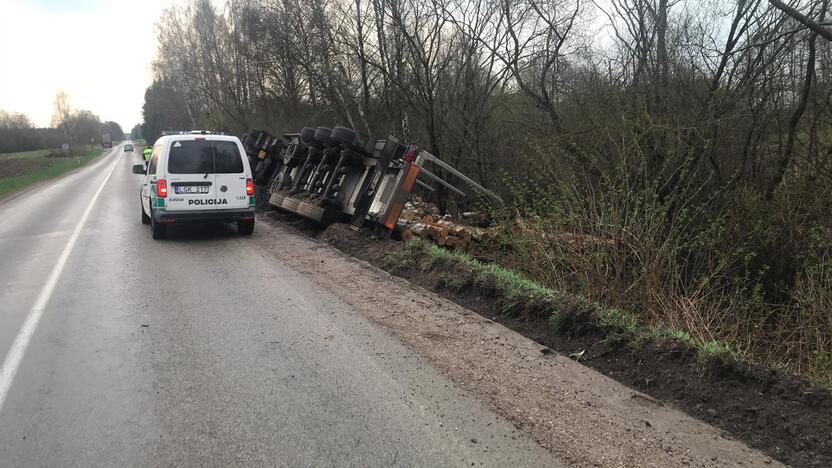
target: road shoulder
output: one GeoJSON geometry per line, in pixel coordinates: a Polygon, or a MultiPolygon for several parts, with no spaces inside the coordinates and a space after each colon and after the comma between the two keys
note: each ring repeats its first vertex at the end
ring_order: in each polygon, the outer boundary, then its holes
{"type": "Polygon", "coordinates": [[[568,358],[551,352],[532,341],[435,294],[342,253],[323,243],[304,237],[262,216],[255,239],[264,255],[287,264],[350,304],[359,312],[388,331],[428,360],[458,386],[524,431],[561,458],[577,465],[674,466],[779,465],[765,455],[723,435],[720,431],[645,395],[630,389],[568,358]]]}

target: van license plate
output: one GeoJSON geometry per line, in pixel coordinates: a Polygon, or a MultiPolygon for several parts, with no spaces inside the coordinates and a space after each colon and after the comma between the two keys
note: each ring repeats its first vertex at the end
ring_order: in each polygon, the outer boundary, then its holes
{"type": "Polygon", "coordinates": [[[205,185],[180,185],[175,187],[175,194],[207,194],[209,187],[205,185]]]}

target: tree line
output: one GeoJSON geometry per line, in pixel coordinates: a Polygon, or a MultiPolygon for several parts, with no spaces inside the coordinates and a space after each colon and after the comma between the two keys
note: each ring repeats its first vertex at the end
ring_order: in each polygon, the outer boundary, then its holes
{"type": "MultiPolygon", "coordinates": [[[[208,0],[198,0],[167,10],[157,26],[159,49],[154,65],[155,81],[146,93],[144,132],[151,139],[167,128],[208,128],[240,133],[252,127],[292,133],[307,125],[345,125],[380,138],[389,134],[416,143],[504,195],[505,204],[481,207],[496,216],[545,233],[569,232],[612,241],[578,246],[552,241],[558,237],[505,236],[493,254],[541,281],[618,306],[642,310],[646,319],[681,327],[699,337],[725,340],[758,357],[816,370],[832,360],[832,281],[832,222],[827,214],[832,206],[832,57],[829,0],[293,0],[229,0],[220,8],[208,0]]],[[[466,204],[439,190],[433,197],[444,206],[466,204]]]]}
{"type": "Polygon", "coordinates": [[[0,109],[0,154],[27,151],[46,148],[60,147],[62,139],[60,133],[56,129],[48,128],[36,128],[29,118],[25,115],[17,113],[10,113],[0,109]]]}
{"type": "Polygon", "coordinates": [[[102,122],[100,118],[89,110],[77,109],[72,108],[67,94],[59,91],[53,104],[54,108],[50,127],[36,127],[28,116],[20,113],[11,113],[0,109],[0,154],[45,149],[54,149],[59,148],[65,143],[70,145],[81,144],[99,143],[102,133],[109,133],[113,139],[120,139],[124,136],[122,129],[118,123],[111,121],[102,122]]]}

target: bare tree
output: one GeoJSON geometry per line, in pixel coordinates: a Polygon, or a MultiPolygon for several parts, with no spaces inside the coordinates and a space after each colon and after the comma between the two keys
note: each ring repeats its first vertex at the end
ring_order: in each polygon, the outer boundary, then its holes
{"type": "Polygon", "coordinates": [[[52,126],[61,130],[67,142],[71,147],[73,143],[74,129],[76,121],[73,117],[75,113],[72,108],[69,96],[65,91],[59,91],[56,96],[53,102],[53,113],[51,121],[52,126]]]}
{"type": "MultiPolygon", "coordinates": [[[[793,157],[794,148],[800,121],[805,111],[815,79],[816,67],[817,38],[821,33],[817,32],[815,28],[811,28],[812,32],[807,40],[808,51],[806,59],[805,72],[802,89],[796,105],[789,120],[787,137],[781,154],[775,165],[773,178],[766,191],[766,196],[770,198],[774,192],[782,183],[793,157]]],[[[824,21],[829,5],[829,0],[822,0],[820,7],[820,23],[824,21]]],[[[781,9],[776,3],[772,2],[781,9]]]]}

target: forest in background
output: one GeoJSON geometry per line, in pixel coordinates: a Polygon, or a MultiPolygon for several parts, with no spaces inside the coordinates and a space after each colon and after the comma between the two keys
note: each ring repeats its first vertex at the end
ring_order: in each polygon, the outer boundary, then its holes
{"type": "Polygon", "coordinates": [[[209,0],[196,0],[165,12],[157,26],[159,48],[154,67],[155,80],[145,94],[143,136],[152,142],[165,129],[207,128],[241,134],[251,128],[265,128],[273,133],[296,132],[304,126],[343,125],[380,138],[390,134],[430,151],[502,195],[504,203],[458,200],[440,189],[433,200],[449,209],[478,207],[506,227],[487,258],[517,270],[546,285],[635,313],[646,323],[684,330],[698,340],[719,342],[746,358],[832,385],[832,107],[832,57],[829,0],[595,0],[229,0],[219,9],[209,0]]]}
{"type": "Polygon", "coordinates": [[[75,109],[71,106],[68,94],[59,91],[53,104],[53,115],[50,127],[37,127],[26,114],[13,113],[0,109],[0,154],[7,153],[17,153],[45,149],[59,149],[65,142],[71,146],[87,144],[99,144],[102,133],[109,133],[114,140],[119,140],[123,138],[123,132],[121,127],[118,123],[111,121],[102,122],[100,118],[89,110],[75,109]]]}

